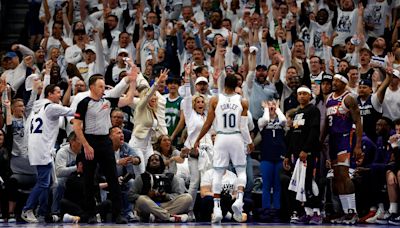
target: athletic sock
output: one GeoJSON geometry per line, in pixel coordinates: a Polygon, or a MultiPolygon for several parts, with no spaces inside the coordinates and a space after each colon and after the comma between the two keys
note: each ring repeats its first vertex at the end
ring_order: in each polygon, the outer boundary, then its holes
{"type": "Polygon", "coordinates": [[[379,209],[381,209],[381,211],[385,211],[384,204],[383,203],[379,203],[378,206],[379,209]]]}
{"type": "Polygon", "coordinates": [[[220,198],[214,198],[214,208],[220,208],[220,198]]]}
{"type": "Polygon", "coordinates": [[[306,215],[311,216],[313,215],[313,210],[311,208],[307,207],[304,208],[306,215]]]}
{"type": "Polygon", "coordinates": [[[239,202],[243,202],[243,200],[244,192],[242,191],[238,191],[237,194],[238,194],[238,198],[237,199],[241,201],[239,202]]]}
{"type": "Polygon", "coordinates": [[[339,198],[342,205],[343,212],[346,214],[348,214],[348,211],[349,207],[348,202],[346,196],[347,195],[339,195],[339,198]]]}
{"type": "Polygon", "coordinates": [[[313,208],[313,212],[316,213],[317,213],[318,217],[321,213],[320,212],[320,209],[318,208],[313,208]]]}
{"type": "Polygon", "coordinates": [[[351,194],[346,195],[346,197],[348,201],[348,209],[351,209],[355,212],[353,213],[357,213],[356,206],[356,202],[355,193],[351,194]]]}
{"type": "Polygon", "coordinates": [[[396,203],[390,202],[389,213],[392,214],[397,214],[398,212],[398,203],[396,203]]]}

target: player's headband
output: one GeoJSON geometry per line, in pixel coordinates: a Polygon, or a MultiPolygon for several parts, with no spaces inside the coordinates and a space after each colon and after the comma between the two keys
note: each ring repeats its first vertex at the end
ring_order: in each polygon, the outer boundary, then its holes
{"type": "Polygon", "coordinates": [[[301,87],[297,89],[297,93],[304,92],[311,94],[311,90],[309,88],[305,87],[301,87]]]}
{"type": "Polygon", "coordinates": [[[336,74],[335,73],[334,78],[339,80],[346,84],[348,84],[348,79],[342,75],[338,74],[336,74]]]}

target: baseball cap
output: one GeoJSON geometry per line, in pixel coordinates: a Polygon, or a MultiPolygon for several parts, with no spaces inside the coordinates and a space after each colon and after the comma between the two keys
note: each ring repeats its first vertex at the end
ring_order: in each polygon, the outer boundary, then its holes
{"type": "Polygon", "coordinates": [[[14,52],[8,52],[3,56],[2,60],[4,60],[6,58],[12,58],[17,57],[17,54],[14,52]]]}
{"type": "Polygon", "coordinates": [[[365,85],[369,87],[372,87],[372,83],[371,80],[364,79],[360,81],[359,84],[360,85],[365,85]]]}
{"type": "Polygon", "coordinates": [[[393,69],[393,75],[397,77],[398,78],[400,78],[400,71],[396,69],[393,69]]]}
{"type": "Polygon", "coordinates": [[[333,78],[333,76],[329,74],[323,74],[322,77],[321,82],[324,81],[332,82],[333,78]]]}
{"type": "Polygon", "coordinates": [[[204,82],[208,84],[208,82],[207,78],[200,76],[202,77],[198,77],[195,82],[195,86],[196,85],[201,82],[204,82]]]}
{"type": "Polygon", "coordinates": [[[129,54],[128,50],[124,48],[120,48],[117,53],[117,55],[122,54],[120,53],[125,53],[129,55],[129,54]]]}
{"type": "Polygon", "coordinates": [[[267,70],[268,69],[266,65],[258,65],[256,68],[256,70],[262,70],[260,69],[264,70],[267,70]]]}
{"type": "Polygon", "coordinates": [[[87,45],[89,46],[86,46],[84,51],[87,52],[87,51],[91,51],[96,54],[96,50],[94,46],[91,45],[87,45]]]}

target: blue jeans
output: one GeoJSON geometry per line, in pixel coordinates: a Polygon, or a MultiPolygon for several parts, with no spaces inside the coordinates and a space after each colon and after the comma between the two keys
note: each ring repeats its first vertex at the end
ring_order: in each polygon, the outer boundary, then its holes
{"type": "Polygon", "coordinates": [[[65,186],[67,179],[67,178],[62,177],[64,178],[57,178],[57,184],[52,190],[53,196],[53,200],[51,208],[51,212],[55,214],[61,213],[60,212],[60,202],[64,195],[65,190],[66,186],[65,186]]]}
{"type": "Polygon", "coordinates": [[[36,208],[38,202],[40,206],[38,211],[38,215],[43,216],[47,214],[49,190],[50,182],[52,167],[52,163],[50,163],[46,165],[40,165],[36,166],[37,172],[37,181],[28,198],[25,206],[23,209],[23,211],[31,210],[36,208]]]}
{"type": "Polygon", "coordinates": [[[273,189],[273,208],[276,209],[280,209],[280,196],[281,192],[280,177],[280,173],[282,169],[282,161],[261,161],[260,167],[262,176],[263,183],[262,190],[262,207],[270,209],[271,207],[271,186],[273,189]]]}

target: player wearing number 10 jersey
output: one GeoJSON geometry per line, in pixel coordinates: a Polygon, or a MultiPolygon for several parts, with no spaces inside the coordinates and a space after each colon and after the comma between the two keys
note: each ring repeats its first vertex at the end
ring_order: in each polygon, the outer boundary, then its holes
{"type": "Polygon", "coordinates": [[[231,160],[238,176],[238,180],[237,187],[238,197],[232,206],[233,213],[233,217],[237,222],[242,222],[246,220],[245,216],[242,212],[243,206],[243,191],[246,184],[246,155],[243,150],[243,144],[248,145],[251,150],[253,147],[248,128],[247,112],[248,110],[248,103],[241,99],[240,95],[235,93],[235,89],[237,85],[237,80],[235,76],[226,76],[225,83],[224,93],[210,99],[210,106],[207,118],[193,148],[198,148],[200,140],[208,131],[214,121],[214,129],[217,133],[214,145],[213,165],[214,169],[212,188],[214,195],[214,207],[212,219],[212,223],[219,223],[222,218],[222,213],[220,205],[220,196],[222,188],[222,178],[231,160]]]}

